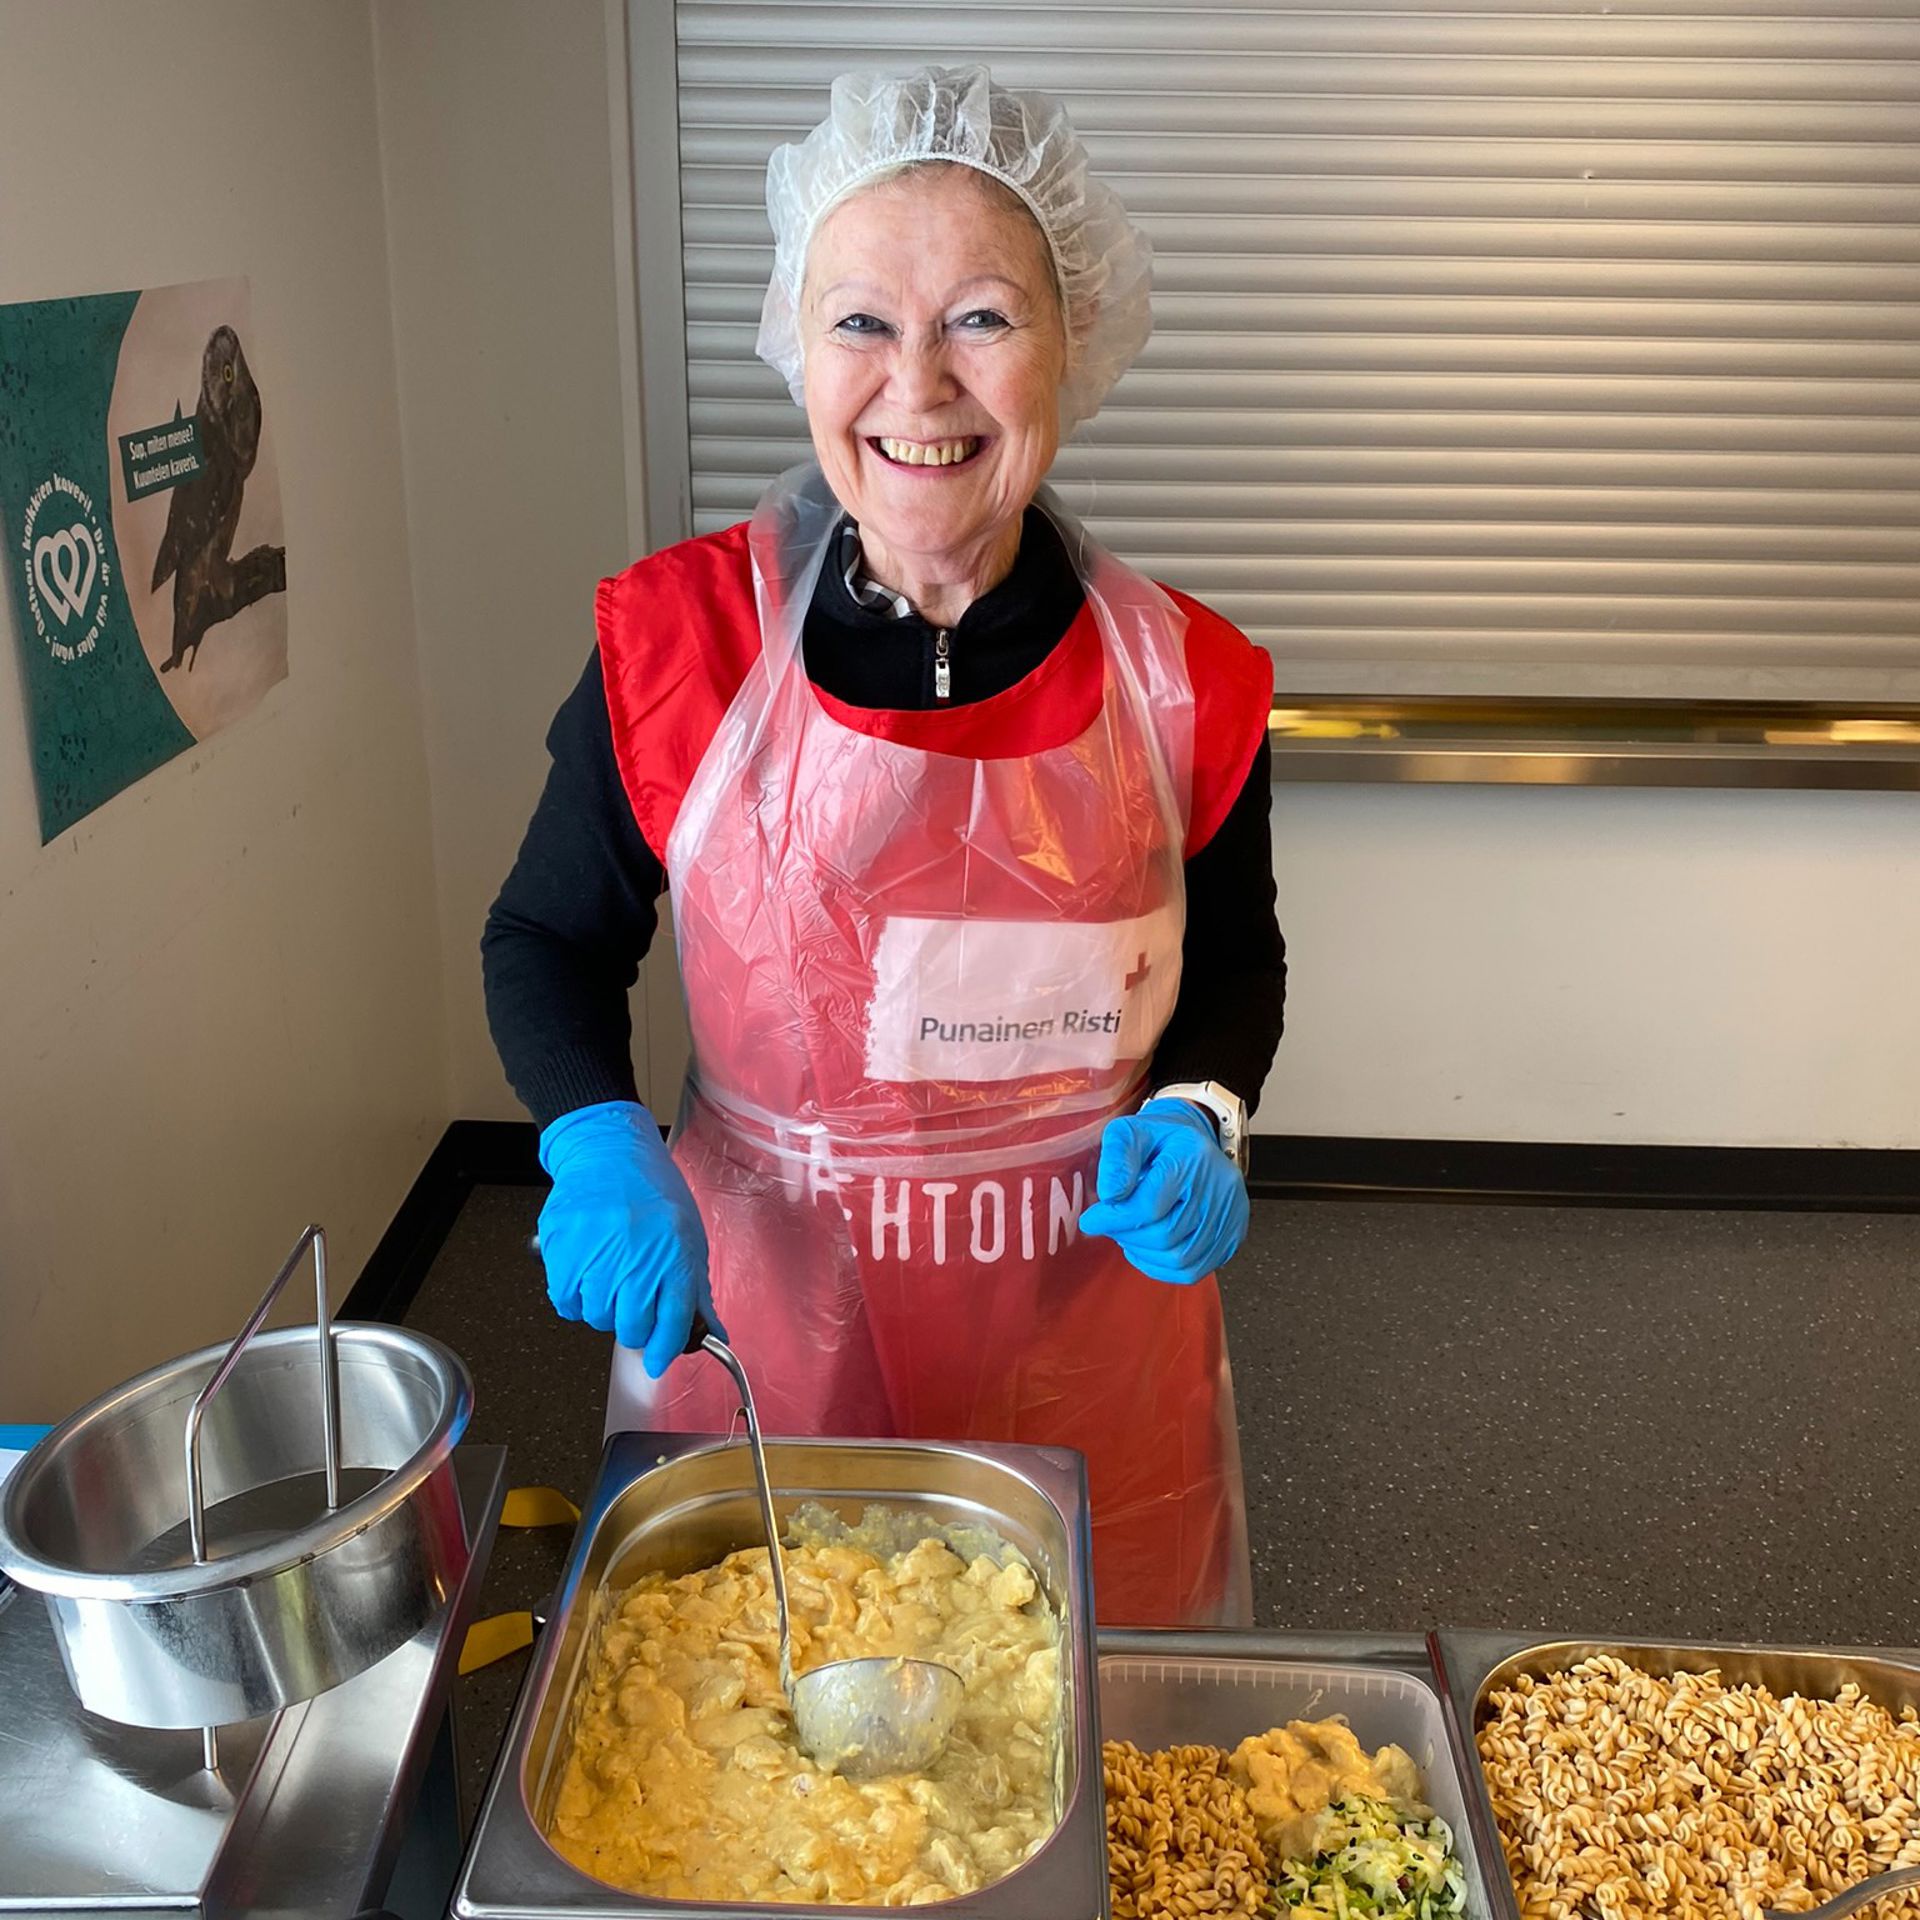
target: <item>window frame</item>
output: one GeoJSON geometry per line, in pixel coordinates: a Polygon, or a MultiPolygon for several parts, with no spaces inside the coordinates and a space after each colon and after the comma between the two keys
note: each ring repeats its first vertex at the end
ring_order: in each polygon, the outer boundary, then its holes
{"type": "MultiPolygon", "coordinates": [[[[1899,702],[1561,697],[1523,694],[1369,696],[1290,694],[1277,701],[1269,723],[1275,781],[1920,791],[1920,704],[1899,702]]],[[[680,186],[677,19],[674,0],[606,0],[614,74],[616,257],[624,370],[622,410],[627,453],[630,530],[638,550],[651,551],[690,536],[693,518],[680,186]]]]}

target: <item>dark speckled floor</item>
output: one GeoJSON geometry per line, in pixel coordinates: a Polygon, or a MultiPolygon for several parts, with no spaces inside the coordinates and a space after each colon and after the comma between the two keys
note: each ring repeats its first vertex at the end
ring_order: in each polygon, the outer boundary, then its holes
{"type": "MultiPolygon", "coordinates": [[[[1912,1552],[1920,1527],[1920,1217],[1264,1201],[1227,1285],[1261,1625],[1326,1628],[1543,1627],[1901,1645],[1920,1641],[1912,1552]]],[[[549,1483],[581,1496],[598,1462],[605,1339],[553,1319],[527,1239],[542,1195],[529,1187],[475,1191],[406,1319],[463,1354],[477,1381],[473,1438],[508,1445],[510,1484],[549,1483]]],[[[524,1654],[460,1683],[467,1801],[473,1807],[527,1661],[524,1654]]],[[[536,1605],[558,1579],[567,1541],[559,1531],[501,1535],[482,1602],[487,1611],[536,1605]]]]}

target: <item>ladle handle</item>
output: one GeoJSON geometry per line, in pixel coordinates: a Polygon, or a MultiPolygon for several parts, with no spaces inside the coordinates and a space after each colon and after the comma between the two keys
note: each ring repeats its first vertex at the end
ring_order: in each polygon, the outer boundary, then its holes
{"type": "Polygon", "coordinates": [[[779,1661],[781,1686],[790,1700],[792,1695],[791,1628],[788,1594],[776,1515],[758,1416],[745,1370],[731,1349],[713,1333],[698,1313],[686,1352],[705,1351],[727,1370],[740,1396],[761,1513],[766,1534],[779,1628],[779,1661]]]}

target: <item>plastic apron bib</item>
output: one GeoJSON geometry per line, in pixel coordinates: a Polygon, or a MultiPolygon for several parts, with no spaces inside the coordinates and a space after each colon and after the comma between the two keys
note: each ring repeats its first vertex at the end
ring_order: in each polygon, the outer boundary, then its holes
{"type": "MultiPolygon", "coordinates": [[[[1103,643],[1104,695],[1094,724],[1064,746],[1008,758],[974,758],[921,750],[855,730],[824,710],[800,659],[801,624],[841,511],[811,467],[777,482],[755,514],[750,539],[763,649],[697,769],[669,840],[667,866],[694,1053],[673,1150],[708,1226],[715,1303],[752,1377],[766,1430],[779,1434],[1024,1442],[1078,1448],[1089,1461],[1098,1617],[1109,1625],[1250,1624],[1251,1592],[1231,1384],[1216,1282],[1171,1287],[1135,1272],[1111,1241],[1079,1235],[1105,1122],[1134,1107],[1179,986],[1193,711],[1180,614],[1160,591],[1106,554],[1042,496],[1079,567],[1103,643]]],[[[616,1348],[608,1430],[727,1431],[735,1406],[720,1368],[696,1356],[650,1384],[634,1352],[616,1348]]]]}

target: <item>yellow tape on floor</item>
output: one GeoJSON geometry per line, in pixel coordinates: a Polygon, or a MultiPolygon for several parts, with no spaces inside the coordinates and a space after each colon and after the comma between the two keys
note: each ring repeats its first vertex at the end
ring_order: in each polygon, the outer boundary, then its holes
{"type": "MultiPolygon", "coordinates": [[[[465,1675],[503,1659],[530,1646],[535,1636],[531,1611],[513,1611],[476,1621],[468,1630],[458,1664],[458,1673],[465,1675]]],[[[575,1503],[557,1489],[546,1486],[512,1488],[503,1499],[500,1524],[521,1529],[577,1524],[581,1512],[575,1503]]]]}
{"type": "Polygon", "coordinates": [[[537,1528],[579,1522],[580,1508],[556,1488],[545,1486],[512,1488],[505,1496],[501,1514],[501,1525],[517,1528],[537,1528]]]}
{"type": "Polygon", "coordinates": [[[503,1659],[530,1646],[534,1638],[533,1616],[529,1610],[499,1614],[476,1622],[468,1629],[458,1664],[458,1674],[465,1675],[503,1659]]]}

